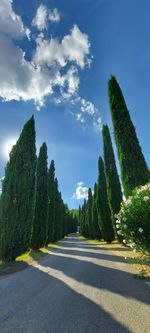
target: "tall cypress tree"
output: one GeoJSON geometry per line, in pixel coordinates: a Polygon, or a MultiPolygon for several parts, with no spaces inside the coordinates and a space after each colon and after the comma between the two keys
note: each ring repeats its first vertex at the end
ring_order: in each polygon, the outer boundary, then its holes
{"type": "Polygon", "coordinates": [[[102,233],[102,236],[105,241],[109,242],[113,241],[115,237],[112,221],[111,217],[111,213],[108,199],[107,192],[106,181],[104,168],[104,164],[102,159],[101,156],[98,162],[99,175],[98,178],[98,184],[100,185],[98,189],[97,197],[97,201],[99,216],[100,225],[102,233]]]}
{"type": "Polygon", "coordinates": [[[54,241],[56,241],[60,239],[60,219],[59,221],[60,214],[59,210],[60,206],[60,197],[58,189],[58,182],[57,178],[55,178],[54,185],[54,204],[55,208],[54,221],[54,241]]]}
{"type": "Polygon", "coordinates": [[[87,213],[88,225],[89,237],[93,239],[94,237],[94,230],[92,222],[92,200],[93,202],[92,197],[92,191],[90,187],[88,191],[88,196],[87,209],[87,213]]]}
{"type": "Polygon", "coordinates": [[[30,244],[33,213],[33,199],[35,187],[35,175],[36,159],[35,136],[35,129],[34,118],[32,117],[25,125],[19,138],[16,144],[13,148],[10,154],[10,159],[6,167],[1,200],[0,237],[0,256],[2,260],[7,261],[13,260],[19,255],[27,250],[30,244]]]}
{"type": "Polygon", "coordinates": [[[54,160],[52,160],[50,166],[48,176],[48,195],[49,199],[48,214],[48,242],[53,242],[54,240],[54,230],[55,212],[55,167],[54,160]]]}
{"type": "Polygon", "coordinates": [[[98,221],[98,217],[97,202],[97,185],[95,182],[94,189],[93,201],[92,210],[92,222],[94,230],[94,238],[100,240],[101,238],[101,233],[98,221]]]}
{"type": "Polygon", "coordinates": [[[112,214],[113,223],[115,220],[114,215],[118,213],[120,209],[120,207],[122,200],[122,194],[121,187],[117,170],[114,153],[112,145],[111,138],[108,126],[104,124],[103,129],[103,134],[104,154],[106,180],[108,197],[112,214]]]}
{"type": "Polygon", "coordinates": [[[122,92],[116,79],[112,76],[109,82],[108,86],[108,90],[110,106],[113,124],[114,128],[115,138],[121,170],[122,181],[124,189],[125,196],[130,195],[133,189],[137,186],[142,185],[149,181],[150,177],[149,171],[140,146],[136,133],[135,128],[131,120],[130,115],[125,102],[122,92]]]}
{"type": "Polygon", "coordinates": [[[47,240],[48,222],[48,182],[47,161],[47,148],[46,143],[43,143],[43,144],[40,149],[39,156],[37,161],[36,180],[35,204],[35,205],[33,221],[33,227],[32,240],[31,245],[32,243],[32,248],[37,249],[42,246],[46,245],[47,240]]]}

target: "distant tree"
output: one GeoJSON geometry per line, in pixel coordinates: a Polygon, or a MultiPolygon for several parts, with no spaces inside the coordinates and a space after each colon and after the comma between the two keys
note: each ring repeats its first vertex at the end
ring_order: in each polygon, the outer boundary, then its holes
{"type": "Polygon", "coordinates": [[[43,143],[43,144],[40,149],[39,156],[37,161],[36,180],[36,185],[35,202],[35,206],[33,220],[33,227],[32,240],[31,245],[32,243],[32,248],[37,249],[42,246],[46,245],[47,241],[48,223],[48,182],[47,161],[47,148],[46,143],[43,143]]]}
{"type": "Polygon", "coordinates": [[[103,134],[104,154],[106,180],[108,197],[110,205],[112,216],[113,222],[115,226],[115,213],[116,215],[119,211],[122,200],[122,194],[121,187],[117,170],[114,153],[112,145],[111,138],[108,126],[104,124],[103,129],[103,134]]]}
{"type": "Polygon", "coordinates": [[[48,198],[49,202],[48,207],[48,238],[47,242],[52,242],[54,241],[55,225],[54,226],[55,220],[55,165],[54,160],[52,160],[50,166],[48,176],[48,198]]]}
{"type": "Polygon", "coordinates": [[[93,201],[92,208],[92,222],[94,230],[94,238],[100,240],[101,238],[101,233],[98,221],[98,217],[97,202],[97,185],[95,182],[94,189],[93,201]]]}
{"type": "Polygon", "coordinates": [[[58,182],[57,178],[55,178],[54,187],[54,202],[55,208],[54,225],[54,241],[56,241],[60,239],[61,238],[60,233],[61,233],[60,228],[60,194],[58,188],[58,182]]]}
{"type": "Polygon", "coordinates": [[[87,216],[88,230],[89,238],[93,239],[94,237],[94,229],[92,221],[92,204],[93,204],[92,200],[93,202],[92,197],[92,192],[91,188],[89,188],[88,193],[87,211],[87,216]]]}
{"type": "Polygon", "coordinates": [[[121,170],[122,181],[125,195],[126,197],[130,195],[133,189],[137,186],[142,185],[149,181],[150,177],[149,171],[140,146],[136,133],[135,128],[131,120],[130,115],[125,102],[122,92],[116,79],[112,76],[109,81],[108,88],[109,99],[112,118],[114,129],[115,138],[118,154],[121,170]]]}
{"type": "Polygon", "coordinates": [[[101,156],[98,162],[98,168],[99,172],[98,181],[97,198],[97,202],[99,217],[99,221],[103,239],[108,242],[112,242],[114,240],[115,236],[112,222],[111,215],[110,207],[109,205],[107,193],[106,181],[104,168],[104,164],[102,159],[101,156]]]}
{"type": "Polygon", "coordinates": [[[87,209],[86,205],[86,201],[84,198],[84,202],[81,209],[81,223],[80,221],[81,225],[81,229],[80,231],[81,235],[83,235],[85,237],[89,236],[88,235],[88,229],[87,220],[86,207],[87,209]]]}
{"type": "Polygon", "coordinates": [[[24,126],[23,130],[16,144],[13,148],[10,154],[10,158],[5,171],[5,178],[3,182],[3,186],[1,200],[0,232],[0,256],[3,261],[10,261],[15,259],[19,255],[26,251],[29,247],[31,239],[31,234],[33,214],[33,204],[35,185],[36,150],[35,145],[35,129],[34,118],[32,117],[24,126]]]}

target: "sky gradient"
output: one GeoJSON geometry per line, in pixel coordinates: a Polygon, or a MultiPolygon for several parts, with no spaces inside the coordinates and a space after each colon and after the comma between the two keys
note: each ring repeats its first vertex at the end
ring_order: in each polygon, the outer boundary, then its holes
{"type": "Polygon", "coordinates": [[[113,136],[113,132],[108,100],[107,85],[111,74],[115,75],[122,89],[132,119],[136,128],[138,137],[147,162],[150,167],[149,141],[150,131],[150,99],[149,95],[150,81],[150,40],[149,36],[150,26],[149,14],[150,10],[150,4],[149,0],[66,0],[51,1],[45,0],[41,1],[37,0],[1,0],[0,5],[0,125],[0,177],[4,177],[4,168],[7,161],[6,152],[8,145],[18,137],[25,122],[34,114],[36,123],[37,147],[37,154],[41,144],[45,141],[48,147],[48,163],[54,158],[56,169],[56,174],[64,201],[72,208],[76,208],[83,201],[76,198],[87,195],[87,187],[92,187],[97,179],[97,165],[98,157],[103,154],[101,127],[103,123],[107,123],[113,136]]]}

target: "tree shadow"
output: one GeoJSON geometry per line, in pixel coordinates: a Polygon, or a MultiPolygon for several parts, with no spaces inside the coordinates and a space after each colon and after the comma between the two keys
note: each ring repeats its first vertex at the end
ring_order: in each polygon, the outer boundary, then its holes
{"type": "Polygon", "coordinates": [[[1,290],[0,307],[2,309],[0,313],[0,332],[14,333],[30,333],[28,332],[36,333],[47,332],[58,333],[84,333],[97,333],[101,332],[106,333],[132,333],[129,329],[119,322],[111,315],[100,306],[71,288],[66,283],[61,281],[40,270],[33,267],[23,272],[20,272],[15,275],[10,276],[7,280],[7,291],[5,287],[5,281],[0,281],[1,290]]]}
{"type": "Polygon", "coordinates": [[[85,261],[80,259],[74,258],[65,257],[65,253],[67,255],[68,251],[64,252],[64,256],[59,255],[56,248],[56,253],[52,254],[47,260],[41,261],[43,266],[55,269],[61,271],[66,275],[81,283],[94,287],[98,289],[107,290],[111,292],[122,296],[131,299],[135,299],[146,304],[150,304],[150,299],[147,286],[141,280],[137,280],[133,278],[133,274],[114,268],[110,268],[90,262],[85,261]]]}
{"type": "Polygon", "coordinates": [[[60,248],[53,249],[55,250],[52,249],[53,252],[61,253],[65,255],[68,254],[76,256],[91,258],[95,258],[95,259],[111,261],[125,263],[125,261],[123,257],[121,257],[109,254],[108,255],[103,253],[97,253],[85,251],[76,250],[70,250],[69,247],[65,249],[62,246],[61,250],[60,248]]]}
{"type": "Polygon", "coordinates": [[[18,261],[15,261],[8,263],[1,264],[0,271],[0,278],[5,277],[5,275],[7,275],[21,271],[29,267],[28,263],[24,261],[20,261],[22,260],[18,261]]]}

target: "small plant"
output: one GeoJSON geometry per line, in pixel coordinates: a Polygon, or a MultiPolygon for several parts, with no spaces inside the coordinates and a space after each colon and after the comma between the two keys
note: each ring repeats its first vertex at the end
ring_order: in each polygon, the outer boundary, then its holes
{"type": "Polygon", "coordinates": [[[116,217],[117,218],[116,223],[117,231],[118,235],[123,236],[123,242],[129,244],[132,249],[136,252],[136,248],[146,252],[146,251],[150,252],[150,182],[145,185],[134,189],[131,196],[124,200],[121,205],[121,209],[119,213],[116,217]]]}

